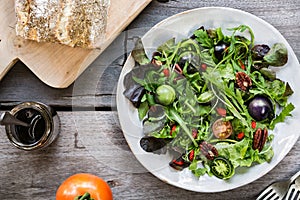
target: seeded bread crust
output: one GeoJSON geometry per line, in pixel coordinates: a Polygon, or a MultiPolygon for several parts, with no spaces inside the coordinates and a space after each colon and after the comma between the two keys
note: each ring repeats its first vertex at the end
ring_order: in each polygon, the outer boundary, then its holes
{"type": "Polygon", "coordinates": [[[64,44],[72,47],[95,48],[96,43],[104,39],[107,20],[107,13],[109,4],[109,0],[15,0],[15,7],[17,19],[16,30],[17,35],[30,40],[34,40],[38,42],[52,42],[64,44]]]}

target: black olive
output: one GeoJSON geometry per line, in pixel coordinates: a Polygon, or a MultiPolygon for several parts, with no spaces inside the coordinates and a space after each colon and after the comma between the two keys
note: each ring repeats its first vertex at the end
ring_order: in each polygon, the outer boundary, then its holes
{"type": "Polygon", "coordinates": [[[214,50],[214,54],[216,58],[220,61],[224,58],[223,57],[225,51],[228,47],[229,46],[228,44],[223,42],[219,42],[216,46],[215,44],[214,50]]]}
{"type": "Polygon", "coordinates": [[[263,59],[264,56],[270,51],[270,47],[267,45],[261,44],[263,45],[256,45],[252,48],[251,52],[252,51],[253,58],[259,60],[263,59]]]}
{"type": "Polygon", "coordinates": [[[188,64],[187,69],[187,73],[189,74],[193,74],[197,72],[198,72],[197,67],[198,66],[200,66],[200,60],[199,56],[191,53],[189,53],[185,55],[181,57],[181,58],[178,63],[178,64],[183,71],[183,69],[187,62],[188,64]]]}
{"type": "Polygon", "coordinates": [[[195,65],[189,65],[187,68],[187,73],[189,74],[193,74],[198,72],[198,69],[197,71],[196,67],[193,66],[195,65]]]}
{"type": "Polygon", "coordinates": [[[160,52],[156,51],[154,53],[153,51],[152,58],[153,59],[155,59],[156,56],[161,57],[162,55],[160,52]]]}
{"type": "Polygon", "coordinates": [[[271,101],[268,97],[261,95],[256,95],[250,102],[248,106],[248,109],[249,113],[253,119],[257,121],[261,121],[268,118],[273,118],[274,116],[274,114],[273,105],[271,101]]]}
{"type": "Polygon", "coordinates": [[[186,62],[190,62],[191,58],[191,55],[189,54],[187,55],[186,55],[182,57],[181,58],[178,63],[178,65],[179,65],[181,69],[183,69],[186,63],[186,62]]]}

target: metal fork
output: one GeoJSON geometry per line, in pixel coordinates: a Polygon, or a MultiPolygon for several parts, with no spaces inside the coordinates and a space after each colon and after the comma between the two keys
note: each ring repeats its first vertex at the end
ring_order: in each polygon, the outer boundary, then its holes
{"type": "Polygon", "coordinates": [[[267,187],[259,196],[256,200],[282,200],[286,193],[291,183],[293,183],[296,178],[300,175],[300,171],[299,171],[288,180],[284,181],[276,182],[267,187]]]}
{"type": "Polygon", "coordinates": [[[300,176],[297,178],[296,178],[295,182],[291,185],[285,198],[285,200],[299,200],[300,198],[300,176]]]}

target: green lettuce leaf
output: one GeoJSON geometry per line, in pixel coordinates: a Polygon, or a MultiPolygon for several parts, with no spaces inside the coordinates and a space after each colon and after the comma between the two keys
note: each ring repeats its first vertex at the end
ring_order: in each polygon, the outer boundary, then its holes
{"type": "Polygon", "coordinates": [[[283,43],[277,43],[275,44],[274,44],[270,51],[265,55],[263,59],[270,65],[275,66],[282,66],[286,64],[288,60],[288,53],[287,49],[283,43]]]}
{"type": "Polygon", "coordinates": [[[191,163],[189,167],[189,171],[190,169],[192,173],[197,177],[199,177],[206,174],[208,172],[208,168],[204,167],[198,167],[198,163],[199,162],[195,161],[191,163]]]}
{"type": "Polygon", "coordinates": [[[276,124],[282,122],[284,122],[286,117],[291,116],[292,116],[291,112],[294,110],[295,106],[291,103],[290,103],[285,107],[284,107],[281,113],[273,119],[270,125],[270,129],[272,130],[274,129],[276,124]]]}
{"type": "Polygon", "coordinates": [[[263,150],[262,152],[258,152],[258,150],[253,150],[252,147],[252,141],[248,138],[246,138],[241,141],[233,144],[225,143],[220,143],[216,144],[216,148],[218,149],[219,155],[223,156],[228,159],[230,160],[234,167],[235,168],[240,166],[243,167],[249,167],[253,165],[254,163],[258,163],[269,162],[273,156],[274,154],[272,148],[266,145],[267,150],[263,150]]]}

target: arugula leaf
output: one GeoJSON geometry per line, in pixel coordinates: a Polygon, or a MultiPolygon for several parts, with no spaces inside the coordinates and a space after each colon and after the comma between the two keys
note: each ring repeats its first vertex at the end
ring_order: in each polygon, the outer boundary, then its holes
{"type": "Polygon", "coordinates": [[[171,119],[177,122],[181,127],[187,136],[188,136],[195,146],[199,146],[198,145],[194,138],[192,137],[191,132],[187,126],[186,123],[179,115],[176,111],[175,109],[171,108],[168,111],[167,116],[171,119]]]}
{"type": "Polygon", "coordinates": [[[222,41],[222,39],[223,41],[225,37],[223,33],[221,28],[220,27],[216,29],[217,37],[217,39],[216,44],[222,41]]]}
{"type": "Polygon", "coordinates": [[[214,47],[214,43],[212,39],[209,36],[205,30],[199,29],[194,32],[194,34],[196,37],[196,41],[198,41],[202,47],[204,47],[209,48],[209,49],[214,47]]]}
{"type": "Polygon", "coordinates": [[[213,100],[215,97],[212,91],[207,91],[203,93],[198,97],[198,101],[201,103],[207,103],[213,100]]]}
{"type": "Polygon", "coordinates": [[[251,41],[251,46],[253,46],[254,42],[254,34],[252,30],[249,26],[245,25],[240,25],[240,26],[233,28],[229,28],[228,30],[234,31],[232,35],[234,36],[237,31],[242,32],[246,32],[244,31],[248,30],[250,35],[251,41]]]}
{"type": "Polygon", "coordinates": [[[288,104],[288,105],[284,107],[280,114],[273,119],[270,125],[270,129],[272,130],[274,129],[276,124],[282,122],[284,122],[286,118],[286,117],[291,116],[292,116],[291,112],[294,110],[295,106],[291,103],[288,104]]]}
{"type": "Polygon", "coordinates": [[[239,105],[238,100],[234,91],[231,90],[222,80],[219,70],[214,70],[207,73],[203,73],[203,77],[209,82],[211,83],[211,87],[214,94],[217,98],[219,100],[224,103],[231,113],[241,121],[245,127],[249,127],[249,125],[247,121],[241,114],[242,111],[239,105]],[[220,95],[217,94],[214,88],[215,87],[220,91],[220,95]]]}
{"type": "Polygon", "coordinates": [[[202,52],[201,50],[200,56],[201,62],[205,64],[210,67],[215,67],[216,65],[214,61],[212,56],[211,56],[210,52],[209,52],[205,50],[203,50],[202,52]]]}

